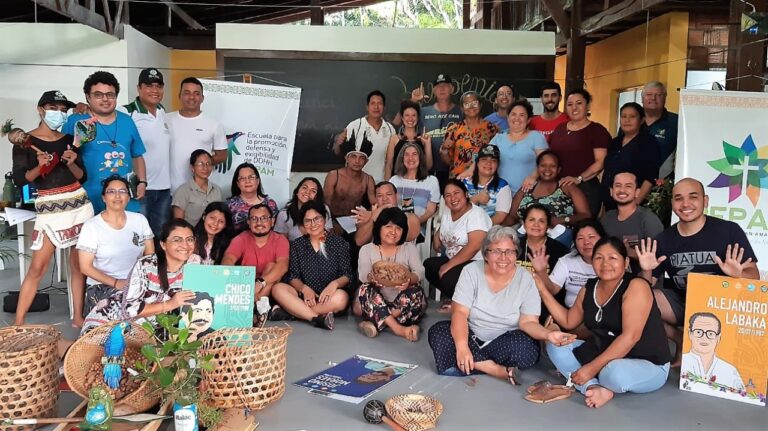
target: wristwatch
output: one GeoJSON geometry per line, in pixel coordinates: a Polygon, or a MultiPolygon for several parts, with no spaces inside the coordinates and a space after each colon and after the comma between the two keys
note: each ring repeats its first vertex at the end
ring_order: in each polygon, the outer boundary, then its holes
{"type": "Polygon", "coordinates": [[[570,216],[565,216],[563,220],[566,225],[570,224],[570,216]]]}
{"type": "Polygon", "coordinates": [[[139,184],[144,184],[146,187],[148,184],[149,183],[145,180],[140,180],[137,182],[137,186],[139,184]]]}
{"type": "Polygon", "coordinates": [[[577,179],[577,183],[580,184],[583,182],[583,178],[582,175],[578,175],[576,179],[577,179]]]}
{"type": "Polygon", "coordinates": [[[259,277],[255,279],[255,290],[257,291],[264,287],[265,285],[266,284],[264,279],[260,277],[259,277]]]}

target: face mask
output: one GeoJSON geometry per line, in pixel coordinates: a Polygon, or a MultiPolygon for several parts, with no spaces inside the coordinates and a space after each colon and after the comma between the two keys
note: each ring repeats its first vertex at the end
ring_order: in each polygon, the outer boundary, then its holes
{"type": "Polygon", "coordinates": [[[67,114],[58,110],[46,110],[43,120],[48,127],[53,130],[57,130],[66,122],[67,118],[67,114]]]}

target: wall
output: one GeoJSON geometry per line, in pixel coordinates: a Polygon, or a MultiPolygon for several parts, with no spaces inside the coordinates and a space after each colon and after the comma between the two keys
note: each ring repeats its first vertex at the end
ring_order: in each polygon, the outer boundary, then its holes
{"type": "MultiPolygon", "coordinates": [[[[652,79],[664,82],[668,89],[667,107],[670,111],[677,112],[679,105],[679,89],[685,86],[688,38],[688,12],[676,12],[667,14],[650,21],[647,26],[643,24],[589,46],[586,48],[585,69],[585,78],[586,88],[593,96],[591,119],[607,126],[612,133],[616,130],[618,93],[623,89],[641,86],[652,79]]],[[[564,86],[566,57],[561,56],[556,59],[555,76],[559,83],[564,86]]]]}
{"type": "MultiPolygon", "coordinates": [[[[138,77],[141,70],[150,67],[159,69],[164,76],[164,82],[169,88],[169,70],[171,63],[170,54],[172,50],[157,42],[135,29],[129,26],[125,26],[124,33],[124,41],[126,45],[127,53],[127,64],[129,68],[127,71],[127,80],[121,91],[125,92],[130,100],[137,98],[137,89],[138,77]]],[[[167,107],[170,101],[174,98],[173,95],[166,91],[162,103],[167,107]]]]}
{"type": "Polygon", "coordinates": [[[170,104],[166,106],[169,111],[174,111],[179,109],[179,105],[178,96],[181,82],[184,78],[192,76],[199,78],[210,78],[218,76],[216,65],[216,50],[171,50],[170,57],[171,70],[169,74],[171,76],[166,76],[166,101],[170,96],[170,104]]]}

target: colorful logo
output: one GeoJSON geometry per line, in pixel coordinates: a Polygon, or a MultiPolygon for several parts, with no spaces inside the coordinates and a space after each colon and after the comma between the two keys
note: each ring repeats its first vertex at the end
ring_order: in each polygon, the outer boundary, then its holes
{"type": "Polygon", "coordinates": [[[744,193],[756,208],[760,197],[760,189],[768,189],[768,146],[757,148],[750,133],[746,138],[740,148],[723,141],[724,158],[706,162],[720,174],[707,186],[715,188],[728,188],[729,194],[729,204],[744,193]]]}
{"type": "Polygon", "coordinates": [[[236,132],[232,134],[226,135],[226,140],[228,145],[227,150],[226,158],[224,162],[217,165],[216,168],[217,172],[224,174],[230,170],[232,166],[233,162],[234,154],[239,155],[241,154],[236,146],[236,140],[244,134],[241,132],[236,132]]]}

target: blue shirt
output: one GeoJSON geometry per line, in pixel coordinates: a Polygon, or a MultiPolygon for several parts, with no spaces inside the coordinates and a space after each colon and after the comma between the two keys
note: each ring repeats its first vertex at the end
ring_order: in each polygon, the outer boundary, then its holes
{"type": "Polygon", "coordinates": [[[548,148],[546,139],[539,131],[530,131],[523,140],[514,143],[509,139],[508,134],[497,134],[489,143],[498,146],[500,153],[500,158],[498,170],[498,175],[509,183],[513,195],[519,190],[526,177],[533,173],[536,166],[537,151],[542,151],[548,148]]]}
{"type": "Polygon", "coordinates": [[[656,140],[659,148],[660,161],[662,164],[676,151],[678,132],[678,115],[664,109],[662,116],[647,128],[650,133],[656,140]]]}
{"type": "Polygon", "coordinates": [[[501,132],[507,132],[509,127],[508,126],[508,122],[507,117],[500,116],[497,112],[494,112],[485,117],[486,120],[494,124],[498,127],[501,132]]]}
{"type": "MultiPolygon", "coordinates": [[[[101,196],[103,180],[115,174],[124,177],[133,172],[133,158],[142,156],[146,151],[138,131],[131,117],[124,113],[116,111],[116,119],[111,124],[105,125],[97,122],[95,139],[82,145],[79,151],[79,155],[82,159],[87,175],[86,181],[82,184],[97,214],[106,208],[101,196]]],[[[90,118],[88,114],[74,114],[69,117],[67,122],[62,129],[65,134],[74,135],[75,124],[79,121],[90,118]]],[[[126,209],[135,212],[139,212],[141,206],[137,200],[131,199],[126,209]]]]}

